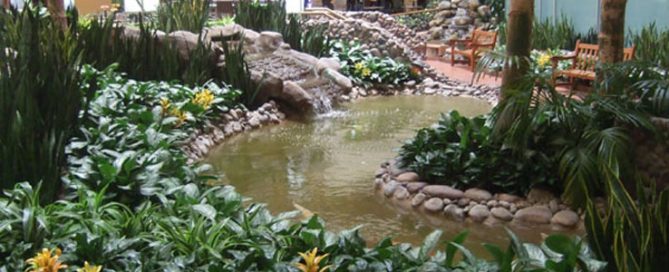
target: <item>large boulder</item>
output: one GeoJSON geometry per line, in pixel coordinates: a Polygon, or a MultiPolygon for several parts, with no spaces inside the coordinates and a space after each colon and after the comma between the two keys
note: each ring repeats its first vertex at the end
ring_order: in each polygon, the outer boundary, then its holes
{"type": "Polygon", "coordinates": [[[283,38],[281,34],[277,32],[269,31],[264,31],[260,33],[260,37],[256,40],[256,44],[258,48],[262,50],[262,52],[267,53],[273,52],[279,48],[283,43],[283,38]]]}
{"type": "MultiPolygon", "coordinates": [[[[206,41],[200,39],[199,35],[191,32],[185,31],[176,31],[170,33],[165,37],[165,41],[172,46],[173,46],[178,50],[179,54],[183,60],[188,61],[190,60],[191,51],[195,50],[201,42],[206,43],[206,41]]],[[[205,46],[212,47],[208,44],[204,44],[205,46]]]]}

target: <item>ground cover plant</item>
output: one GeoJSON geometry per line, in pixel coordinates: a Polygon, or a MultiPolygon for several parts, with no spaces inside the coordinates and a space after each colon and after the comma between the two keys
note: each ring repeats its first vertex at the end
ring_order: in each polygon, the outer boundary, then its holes
{"type": "Polygon", "coordinates": [[[364,50],[360,44],[341,42],[335,42],[329,54],[338,59],[342,67],[341,72],[349,77],[355,84],[367,87],[378,85],[393,85],[398,86],[410,80],[419,80],[420,74],[407,64],[396,61],[388,57],[377,57],[372,55],[368,50],[364,50]]]}

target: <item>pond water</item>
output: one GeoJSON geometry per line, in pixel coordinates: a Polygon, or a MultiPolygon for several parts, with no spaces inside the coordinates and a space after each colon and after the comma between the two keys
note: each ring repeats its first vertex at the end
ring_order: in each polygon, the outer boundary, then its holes
{"type": "MultiPolygon", "coordinates": [[[[287,121],[279,125],[266,127],[231,138],[212,151],[206,162],[213,165],[215,172],[223,175],[221,183],[234,185],[238,192],[256,202],[265,203],[273,213],[295,210],[295,203],[323,217],[329,230],[338,231],[364,224],[361,232],[369,243],[374,243],[386,236],[392,236],[394,241],[418,244],[436,228],[444,230],[442,238],[450,239],[463,230],[469,229],[469,236],[466,244],[475,252],[482,252],[481,242],[496,243],[505,246],[508,240],[503,226],[491,226],[473,223],[452,221],[440,216],[428,216],[411,212],[410,209],[394,206],[373,188],[374,173],[382,162],[394,156],[404,140],[412,137],[417,129],[431,125],[438,120],[440,113],[455,110],[468,117],[489,112],[490,106],[485,102],[472,98],[425,96],[393,96],[362,99],[344,106],[338,111],[303,122],[287,121]]],[[[537,242],[541,240],[541,233],[551,233],[550,227],[524,228],[515,225],[511,228],[524,241],[537,242]]]]}

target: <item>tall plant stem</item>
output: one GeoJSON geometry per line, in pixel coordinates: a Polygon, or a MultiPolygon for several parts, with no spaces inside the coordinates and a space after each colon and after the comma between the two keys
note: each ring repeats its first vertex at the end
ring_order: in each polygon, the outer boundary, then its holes
{"type": "Polygon", "coordinates": [[[534,0],[511,0],[507,29],[507,61],[504,67],[501,92],[500,93],[500,98],[505,99],[513,92],[522,77],[527,73],[529,66],[527,59],[529,59],[531,47],[531,37],[534,6],[534,0]]]}

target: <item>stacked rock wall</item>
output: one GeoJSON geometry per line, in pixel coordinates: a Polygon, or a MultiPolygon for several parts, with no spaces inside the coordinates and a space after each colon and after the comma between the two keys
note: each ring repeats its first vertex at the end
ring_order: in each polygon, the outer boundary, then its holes
{"type": "Polygon", "coordinates": [[[479,0],[443,0],[436,7],[443,10],[435,14],[433,18],[429,23],[430,28],[429,33],[429,38],[433,40],[446,39],[452,39],[465,38],[462,36],[467,36],[476,28],[490,29],[494,28],[494,22],[491,22],[491,11],[489,6],[485,5],[481,5],[479,0]],[[449,31],[449,26],[452,24],[467,30],[463,33],[456,31],[449,31]],[[466,15],[462,17],[456,17],[457,9],[465,9],[466,15]]]}

